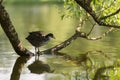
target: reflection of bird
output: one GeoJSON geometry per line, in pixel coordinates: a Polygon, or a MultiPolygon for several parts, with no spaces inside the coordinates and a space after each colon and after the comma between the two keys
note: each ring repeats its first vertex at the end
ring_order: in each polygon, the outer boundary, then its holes
{"type": "Polygon", "coordinates": [[[38,55],[39,58],[39,47],[44,45],[48,42],[49,42],[51,38],[55,38],[53,34],[51,33],[50,33],[46,35],[41,31],[36,31],[32,32],[29,32],[28,38],[27,36],[26,38],[35,48],[35,54],[38,55]],[[36,54],[37,52],[37,47],[38,49],[38,54],[36,54]]]}
{"type": "Polygon", "coordinates": [[[55,70],[51,69],[50,65],[43,63],[42,61],[36,60],[36,61],[29,65],[28,68],[29,69],[31,73],[40,74],[45,73],[43,72],[53,73],[54,71],[55,70]]]}

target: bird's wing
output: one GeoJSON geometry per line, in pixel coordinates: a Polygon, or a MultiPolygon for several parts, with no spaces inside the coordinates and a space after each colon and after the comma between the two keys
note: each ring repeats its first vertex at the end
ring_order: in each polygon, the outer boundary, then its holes
{"type": "Polygon", "coordinates": [[[28,33],[31,35],[34,35],[45,36],[44,32],[42,31],[33,31],[28,33]]]}
{"type": "Polygon", "coordinates": [[[29,32],[29,34],[28,38],[33,41],[37,41],[42,42],[44,40],[45,36],[44,32],[42,31],[32,31],[34,32],[29,32]]]}

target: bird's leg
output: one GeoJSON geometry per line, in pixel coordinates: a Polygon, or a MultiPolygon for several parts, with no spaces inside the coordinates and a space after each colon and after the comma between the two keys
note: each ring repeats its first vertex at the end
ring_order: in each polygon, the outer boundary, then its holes
{"type": "Polygon", "coordinates": [[[38,52],[40,52],[39,48],[38,47],[38,52]]]}
{"type": "Polygon", "coordinates": [[[40,52],[39,47],[38,50],[38,59],[39,61],[40,52]]]}
{"type": "Polygon", "coordinates": [[[35,46],[35,60],[37,60],[37,48],[35,46]]]}

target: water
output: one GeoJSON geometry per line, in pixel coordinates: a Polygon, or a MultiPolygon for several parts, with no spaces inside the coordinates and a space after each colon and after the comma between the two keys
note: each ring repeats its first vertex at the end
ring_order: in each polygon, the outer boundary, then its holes
{"type": "MultiPolygon", "coordinates": [[[[24,47],[25,47],[31,51],[34,52],[34,48],[29,44],[25,38],[28,34],[28,32],[38,30],[42,30],[46,32],[47,33],[51,32],[55,35],[56,39],[51,40],[51,42],[47,45],[40,48],[42,50],[47,49],[56,45],[62,42],[74,34],[75,30],[76,27],[78,23],[74,19],[70,18],[66,18],[62,20],[61,19],[62,12],[60,11],[63,11],[63,5],[59,4],[41,4],[39,5],[5,5],[5,7],[8,12],[17,32],[18,32],[19,37],[24,47]]],[[[88,80],[86,75],[87,73],[86,69],[87,67],[91,67],[91,64],[89,60],[87,61],[87,65],[78,65],[77,66],[76,61],[69,60],[64,58],[60,56],[50,55],[43,55],[39,58],[44,62],[44,65],[42,66],[46,66],[46,63],[48,68],[49,66],[51,70],[54,70],[54,72],[50,73],[37,74],[31,73],[29,69],[28,70],[28,66],[34,62],[34,57],[29,60],[26,62],[19,62],[25,59],[21,59],[14,51],[11,45],[2,29],[0,27],[0,76],[0,80],[8,80],[12,77],[11,76],[15,62],[17,63],[15,64],[20,64],[17,69],[20,69],[20,77],[17,77],[16,80],[20,79],[21,80],[34,80],[32,79],[39,80],[80,80],[88,80]],[[21,65],[23,69],[21,71],[20,65],[21,65]]],[[[60,52],[65,53],[73,57],[74,58],[79,56],[79,54],[83,54],[90,53],[89,57],[92,58],[94,66],[97,66],[96,69],[89,69],[92,71],[88,71],[89,77],[90,80],[92,80],[95,74],[95,70],[101,66],[108,65],[112,65],[114,60],[118,58],[119,59],[120,54],[119,56],[120,49],[119,51],[120,46],[120,42],[119,31],[115,32],[112,32],[107,36],[100,40],[96,41],[92,41],[86,40],[82,38],[79,38],[71,43],[69,46],[61,50],[60,52]]],[[[96,33],[92,34],[95,35],[99,35],[104,31],[108,29],[106,28],[103,30],[103,27],[99,29],[96,29],[96,33]]],[[[82,59],[86,55],[84,55],[79,59],[85,60],[86,59],[82,59]]],[[[26,57],[25,60],[27,59],[26,57]]],[[[14,77],[13,80],[15,79],[14,77]]]]}

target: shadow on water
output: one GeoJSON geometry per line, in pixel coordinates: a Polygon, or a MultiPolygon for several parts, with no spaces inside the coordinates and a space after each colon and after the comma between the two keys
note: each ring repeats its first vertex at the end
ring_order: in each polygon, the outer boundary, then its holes
{"type": "MultiPolygon", "coordinates": [[[[101,51],[89,51],[83,54],[80,54],[78,57],[74,58],[70,57],[69,55],[65,55],[65,53],[56,53],[57,55],[55,56],[61,55],[59,56],[64,56],[61,58],[65,60],[68,59],[75,62],[78,66],[80,68],[76,69],[78,70],[74,69],[71,74],[70,72],[66,73],[61,72],[60,74],[65,77],[67,77],[67,79],[61,79],[64,80],[109,80],[110,79],[114,80],[120,78],[119,75],[120,68],[118,67],[120,66],[117,62],[112,64],[106,65],[103,63],[95,63],[98,62],[95,55],[97,55],[100,59],[101,57],[101,60],[105,61],[109,60],[110,62],[111,58],[106,55],[106,54],[101,51]],[[116,72],[117,70],[118,72],[116,72]]],[[[50,65],[39,60],[37,60],[35,61],[27,67],[31,73],[29,74],[43,74],[45,72],[50,73],[54,75],[57,74],[56,70],[51,70],[51,69],[50,65]]],[[[18,57],[18,58],[15,63],[13,69],[11,76],[11,79],[9,80],[19,80],[23,69],[25,64],[32,58],[30,57],[18,57]]],[[[46,80],[57,80],[55,79],[43,79],[46,80]]],[[[59,80],[61,80],[60,78],[59,80]]]]}

